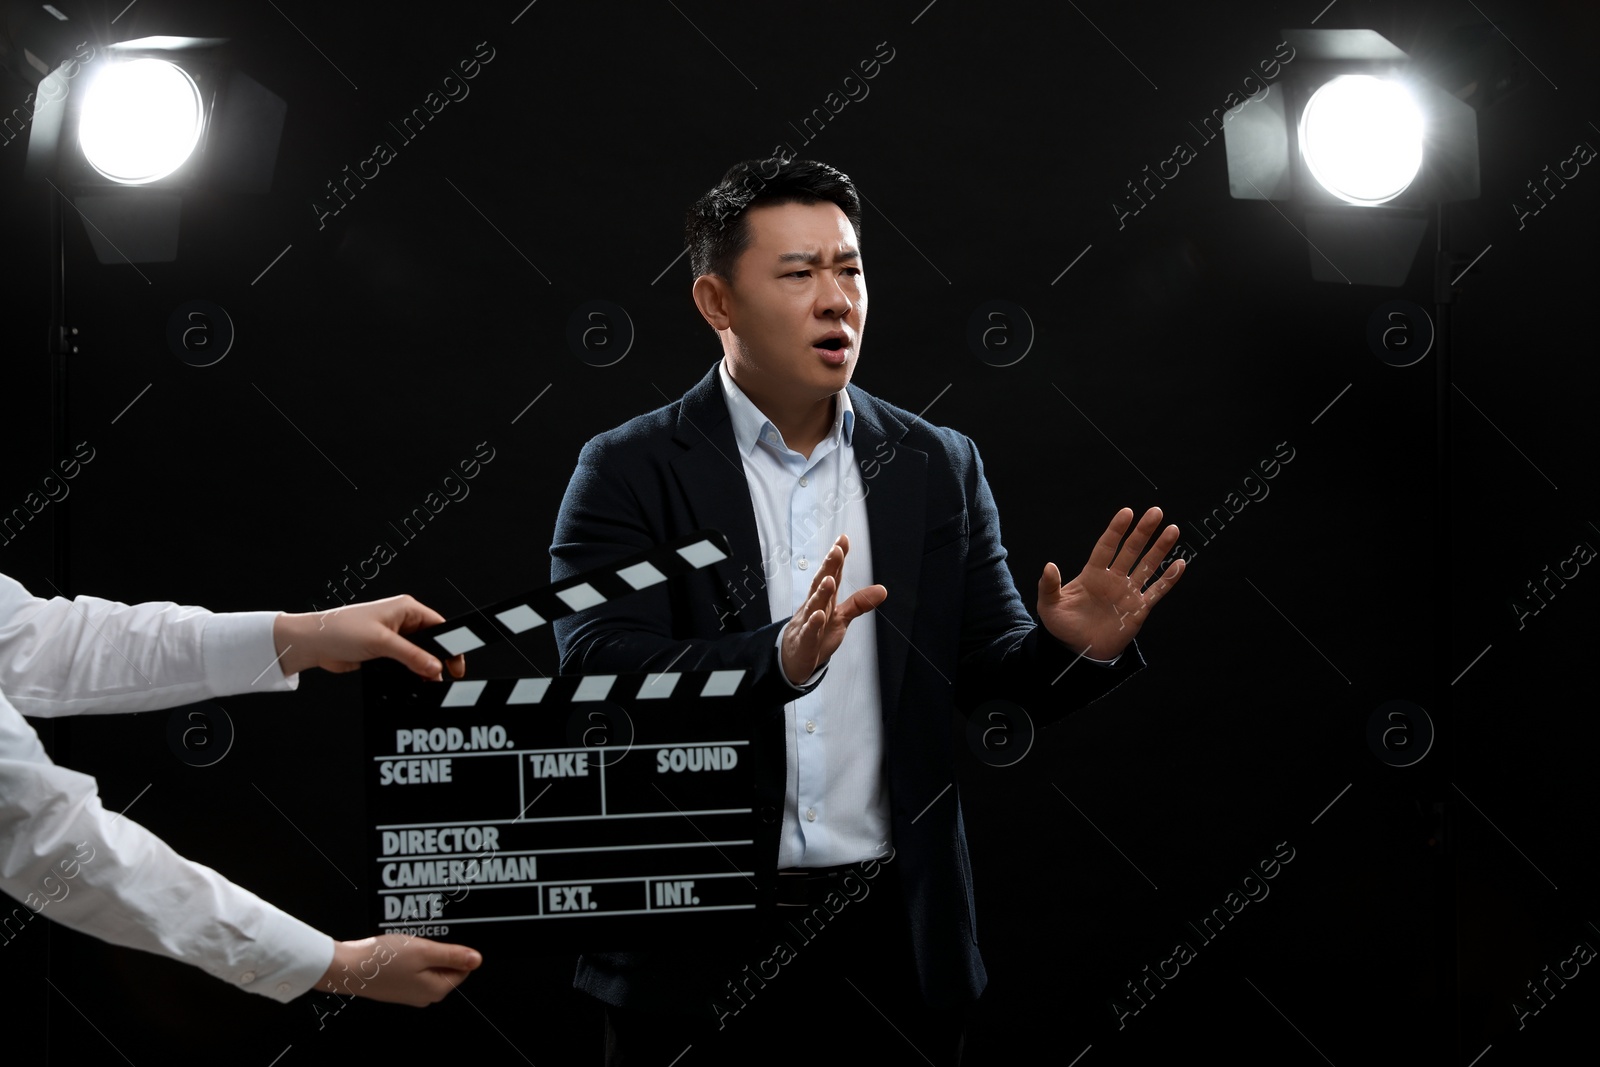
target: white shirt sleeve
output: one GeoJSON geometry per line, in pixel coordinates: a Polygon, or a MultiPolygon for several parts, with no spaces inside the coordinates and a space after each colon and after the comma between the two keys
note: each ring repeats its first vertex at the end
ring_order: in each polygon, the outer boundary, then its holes
{"type": "Polygon", "coordinates": [[[332,962],[333,940],[202,865],[185,859],[133,819],[103,810],[93,778],[54,764],[21,712],[41,716],[164,708],[235,693],[295,689],[298,677],[285,678],[278,666],[272,632],[275,612],[221,613],[169,603],[127,605],[90,597],[41,599],[0,574],[0,888],[20,904],[0,916],[0,938],[9,941],[40,915],[112,943],[153,952],[192,964],[245,990],[287,1001],[309,990],[332,962]]]}

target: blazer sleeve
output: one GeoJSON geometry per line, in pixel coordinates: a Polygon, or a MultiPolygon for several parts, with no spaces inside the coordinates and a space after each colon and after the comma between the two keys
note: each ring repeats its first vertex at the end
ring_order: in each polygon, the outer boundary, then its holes
{"type": "Polygon", "coordinates": [[[1130,645],[1111,667],[1081,658],[1034,619],[1024,605],[1006,561],[997,508],[976,445],[963,436],[967,459],[963,466],[970,535],[962,610],[961,660],[956,681],[957,704],[967,709],[996,696],[1021,705],[1043,726],[1099,700],[1146,665],[1136,643],[1130,645]]]}

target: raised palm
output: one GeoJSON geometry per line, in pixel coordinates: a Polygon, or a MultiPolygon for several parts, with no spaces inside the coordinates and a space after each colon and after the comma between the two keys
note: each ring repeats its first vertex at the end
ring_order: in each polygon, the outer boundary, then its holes
{"type": "Polygon", "coordinates": [[[1160,524],[1163,512],[1152,506],[1124,540],[1133,519],[1132,508],[1121,508],[1097,541],[1086,564],[1076,577],[1064,584],[1055,563],[1047,563],[1038,585],[1038,616],[1048,631],[1075,651],[1095,659],[1113,659],[1130,644],[1152,610],[1186,572],[1186,562],[1180,558],[1172,563],[1157,581],[1144,588],[1180,535],[1178,526],[1169,524],[1148,550],[1143,550],[1160,524]]]}

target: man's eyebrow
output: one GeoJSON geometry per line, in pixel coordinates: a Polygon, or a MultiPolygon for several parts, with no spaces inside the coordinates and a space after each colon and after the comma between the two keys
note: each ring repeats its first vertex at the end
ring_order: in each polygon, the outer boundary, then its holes
{"type": "MultiPolygon", "coordinates": [[[[821,260],[820,254],[816,252],[796,252],[781,253],[778,257],[778,263],[797,262],[803,262],[809,264],[820,264],[821,260]]],[[[836,261],[859,259],[859,252],[854,249],[846,249],[835,257],[836,261]]]]}

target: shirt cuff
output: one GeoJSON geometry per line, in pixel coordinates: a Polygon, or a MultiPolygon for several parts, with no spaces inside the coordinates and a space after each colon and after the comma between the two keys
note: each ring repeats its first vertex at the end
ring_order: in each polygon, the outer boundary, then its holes
{"type": "Polygon", "coordinates": [[[277,908],[267,904],[252,935],[259,949],[242,953],[246,958],[235,964],[231,973],[217,975],[243,991],[263,995],[284,1004],[313,989],[332,964],[334,956],[334,942],[332,938],[277,908]]]}
{"type": "Polygon", "coordinates": [[[219,696],[255,692],[294,691],[298,686],[298,674],[287,677],[283,674],[273,632],[278,611],[215,613],[207,620],[202,639],[203,662],[206,680],[219,696]]]}

